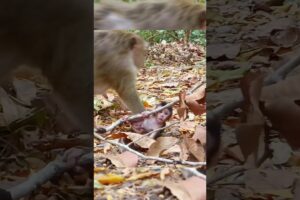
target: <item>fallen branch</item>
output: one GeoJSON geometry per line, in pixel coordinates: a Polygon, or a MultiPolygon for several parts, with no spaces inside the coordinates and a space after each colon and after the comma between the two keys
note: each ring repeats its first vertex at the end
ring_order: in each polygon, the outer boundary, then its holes
{"type": "Polygon", "coordinates": [[[182,169],[194,175],[195,176],[196,176],[205,180],[206,180],[206,175],[203,174],[196,169],[196,168],[185,167],[182,169]]]}
{"type": "Polygon", "coordinates": [[[196,91],[196,90],[202,86],[205,82],[201,80],[201,81],[198,82],[187,94],[189,95],[196,91]]]}
{"type": "MultiPolygon", "coordinates": [[[[122,118],[118,120],[110,125],[106,127],[96,128],[95,127],[94,132],[100,133],[104,133],[112,131],[114,129],[124,123],[128,121],[133,121],[137,119],[139,119],[143,117],[146,117],[159,112],[163,110],[172,106],[178,102],[179,102],[179,98],[175,100],[174,101],[167,104],[165,106],[159,107],[151,111],[147,111],[143,113],[136,114],[131,116],[122,118]]],[[[193,93],[195,91],[202,85],[203,85],[203,81],[199,81],[188,93],[189,94],[193,93]]]]}
{"type": "MultiPolygon", "coordinates": [[[[266,77],[264,80],[264,86],[266,86],[274,84],[285,78],[287,74],[300,65],[300,56],[297,57],[291,60],[266,77]]],[[[214,119],[210,119],[211,120],[222,119],[235,109],[241,106],[244,100],[244,99],[241,93],[240,93],[235,96],[233,101],[229,103],[225,104],[222,105],[210,111],[208,111],[212,114],[207,117],[210,117],[214,119]]],[[[209,120],[209,119],[209,118],[206,119],[209,120]]]]}
{"type": "Polygon", "coordinates": [[[162,162],[170,164],[178,164],[191,166],[198,167],[205,166],[206,164],[206,162],[193,162],[181,160],[174,160],[157,157],[150,156],[146,156],[141,153],[138,152],[132,149],[128,146],[124,144],[117,142],[109,140],[107,140],[99,134],[95,132],[94,134],[97,139],[102,140],[114,145],[118,146],[130,152],[135,154],[141,158],[147,160],[153,160],[162,162]]]}
{"type": "Polygon", "coordinates": [[[293,70],[300,65],[300,56],[298,56],[293,59],[289,60],[290,61],[286,63],[281,67],[279,68],[273,73],[264,80],[264,84],[266,85],[270,85],[278,82],[284,79],[288,74],[289,73],[293,70]]]}
{"type": "Polygon", "coordinates": [[[225,172],[220,173],[219,175],[214,177],[207,180],[207,185],[213,184],[225,178],[235,174],[238,173],[239,173],[243,172],[247,170],[245,167],[239,166],[240,167],[236,167],[232,168],[225,172]]]}
{"type": "MultiPolygon", "coordinates": [[[[234,96],[234,98],[231,102],[227,103],[215,108],[215,109],[207,111],[207,124],[220,124],[222,119],[229,115],[233,110],[237,108],[242,106],[244,99],[240,91],[240,89],[236,89],[240,92],[238,94],[234,96]]],[[[267,86],[276,83],[285,78],[287,74],[291,72],[294,69],[299,66],[300,62],[300,56],[297,57],[291,60],[275,71],[267,76],[264,80],[264,86],[267,86]]],[[[214,132],[214,135],[217,135],[217,137],[220,137],[221,131],[222,130],[207,130],[210,132],[214,132]]],[[[264,161],[261,158],[260,162],[264,161]]]]}
{"type": "Polygon", "coordinates": [[[8,189],[7,191],[9,191],[11,195],[12,199],[16,200],[21,198],[28,194],[37,188],[41,185],[49,180],[54,176],[74,167],[74,166],[78,164],[82,165],[83,164],[92,163],[93,161],[93,153],[86,153],[91,151],[88,150],[84,151],[85,150],[74,148],[73,148],[66,151],[63,157],[58,158],[55,160],[49,163],[42,169],[36,173],[31,175],[27,180],[20,184],[8,189]],[[73,160],[78,158],[80,160],[74,161],[76,160],[73,160]]]}
{"type": "Polygon", "coordinates": [[[133,141],[127,144],[127,146],[133,145],[132,144],[137,142],[138,141],[139,141],[147,136],[151,135],[153,133],[163,130],[176,124],[181,123],[179,122],[175,122],[173,123],[172,123],[168,125],[161,128],[159,128],[155,130],[149,132],[145,134],[141,137],[136,140],[133,141]]]}
{"type": "Polygon", "coordinates": [[[102,133],[109,132],[116,128],[118,126],[119,126],[124,123],[128,121],[133,121],[140,118],[148,116],[155,113],[160,112],[160,111],[172,106],[180,100],[175,100],[177,101],[174,101],[165,105],[166,106],[159,107],[151,111],[146,111],[146,115],[143,113],[138,114],[127,117],[122,118],[113,123],[107,127],[105,128],[95,128],[97,129],[93,132],[98,132],[102,133]]]}

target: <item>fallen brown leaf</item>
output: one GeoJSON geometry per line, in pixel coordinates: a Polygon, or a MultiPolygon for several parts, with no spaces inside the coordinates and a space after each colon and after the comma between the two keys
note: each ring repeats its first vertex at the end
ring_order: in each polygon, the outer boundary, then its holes
{"type": "Polygon", "coordinates": [[[169,182],[163,183],[164,186],[171,190],[172,194],[178,198],[180,200],[206,200],[206,180],[202,179],[198,177],[191,177],[186,180],[178,182],[179,183],[169,182]]]}

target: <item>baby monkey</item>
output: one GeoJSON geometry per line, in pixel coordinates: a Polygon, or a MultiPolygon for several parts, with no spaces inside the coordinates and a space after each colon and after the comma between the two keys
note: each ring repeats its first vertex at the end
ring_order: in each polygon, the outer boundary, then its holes
{"type": "MultiPolygon", "coordinates": [[[[151,115],[147,117],[141,117],[143,118],[136,120],[138,121],[131,122],[132,126],[132,130],[137,133],[144,134],[145,134],[163,127],[166,125],[166,121],[170,119],[172,115],[172,107],[167,107],[169,108],[164,109],[157,113],[151,115]]],[[[148,136],[154,139],[155,139],[160,136],[161,136],[162,131],[157,131],[148,136]]],[[[158,108],[166,105],[168,103],[164,102],[162,102],[155,108],[158,108]]]]}

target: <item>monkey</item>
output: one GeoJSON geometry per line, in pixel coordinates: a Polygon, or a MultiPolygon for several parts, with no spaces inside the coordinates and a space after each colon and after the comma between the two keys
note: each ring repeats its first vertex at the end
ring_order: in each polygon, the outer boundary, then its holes
{"type": "Polygon", "coordinates": [[[34,0],[29,1],[23,0],[5,0],[1,2],[0,11],[0,19],[1,23],[0,36],[0,77],[1,83],[12,79],[15,70],[22,66],[26,66],[31,69],[38,69],[48,80],[53,90],[48,100],[53,101],[68,118],[72,124],[70,128],[82,131],[87,133],[91,133],[93,125],[92,114],[93,116],[93,108],[91,104],[93,97],[93,78],[92,73],[93,57],[93,29],[92,25],[93,17],[93,12],[92,3],[84,3],[80,0],[70,0],[58,1],[48,0],[44,1],[34,0]]]}
{"type": "Polygon", "coordinates": [[[103,94],[107,89],[111,88],[115,90],[127,106],[134,114],[139,113],[144,111],[144,107],[139,98],[136,88],[136,80],[138,69],[143,67],[145,58],[146,51],[145,49],[147,44],[141,37],[134,33],[123,31],[94,31],[94,94],[103,94]]]}
{"type": "Polygon", "coordinates": [[[128,3],[125,3],[121,1],[105,0],[107,1],[102,1],[94,7],[94,29],[107,30],[146,29],[152,29],[150,30],[161,29],[167,30],[184,29],[192,30],[195,29],[206,29],[206,10],[201,4],[197,4],[190,0],[151,0],[128,3]]]}
{"type": "MultiPolygon", "coordinates": [[[[93,145],[93,108],[92,104],[93,100],[93,72],[92,68],[93,62],[93,12],[92,1],[72,0],[47,0],[43,1],[37,0],[2,0],[0,8],[0,19],[1,23],[0,34],[0,82],[2,88],[7,82],[11,82],[16,75],[15,72],[21,67],[25,66],[35,72],[39,72],[51,84],[52,92],[43,100],[52,102],[58,107],[60,112],[65,115],[69,125],[65,128],[70,131],[67,136],[71,136],[74,130],[86,134],[87,138],[86,143],[80,143],[89,147],[91,152],[93,145]]],[[[92,196],[94,187],[90,186],[85,195],[92,196]]],[[[87,171],[93,173],[93,166],[84,168],[87,171]]],[[[53,151],[49,152],[43,151],[44,154],[54,156],[53,151]]],[[[23,125],[27,126],[30,122],[25,120],[23,125]]],[[[3,169],[10,168],[4,162],[3,169]]],[[[17,199],[22,197],[16,197],[11,193],[12,198],[17,199]]],[[[17,195],[25,195],[25,193],[17,192],[17,195]]],[[[54,131],[47,128],[46,133],[54,131]]],[[[5,198],[1,190],[1,199],[5,198]]],[[[5,184],[5,180],[2,180],[1,185],[5,184]]],[[[56,122],[61,121],[55,118],[56,122]]],[[[32,192],[37,195],[39,192],[32,192]]],[[[16,134],[12,134],[14,139],[16,134]]]]}
{"type": "MultiPolygon", "coordinates": [[[[166,121],[170,119],[172,115],[172,107],[169,107],[159,112],[154,114],[147,117],[144,117],[141,119],[131,122],[132,128],[133,131],[137,133],[144,134],[148,133],[152,131],[163,127],[166,125],[166,121]]],[[[153,133],[148,137],[155,139],[161,136],[162,131],[158,131],[153,133]]],[[[168,103],[165,102],[161,102],[156,108],[164,106],[168,103]]]]}

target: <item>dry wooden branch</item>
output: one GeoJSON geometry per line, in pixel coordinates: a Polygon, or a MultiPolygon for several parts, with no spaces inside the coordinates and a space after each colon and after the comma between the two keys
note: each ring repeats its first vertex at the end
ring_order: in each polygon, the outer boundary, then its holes
{"type": "Polygon", "coordinates": [[[151,135],[151,134],[156,132],[159,131],[163,130],[176,124],[181,123],[179,122],[176,122],[172,123],[168,125],[161,128],[159,128],[155,130],[149,132],[145,134],[141,137],[136,140],[133,141],[127,144],[127,146],[133,145],[132,144],[137,142],[138,141],[139,141],[145,137],[151,135]]]}
{"type": "MultiPolygon", "coordinates": [[[[297,57],[291,60],[279,68],[264,79],[264,85],[266,86],[271,85],[278,82],[286,77],[287,74],[300,65],[300,56],[297,56],[297,57]]],[[[226,104],[224,104],[208,112],[212,113],[209,116],[215,119],[206,119],[209,120],[216,120],[224,118],[226,116],[235,109],[241,106],[243,102],[243,97],[241,93],[240,93],[236,96],[235,96],[233,101],[226,104]]]]}
{"type": "MultiPolygon", "coordinates": [[[[118,120],[110,125],[106,127],[100,128],[96,128],[95,127],[94,132],[100,133],[104,133],[112,131],[114,129],[124,123],[128,121],[132,121],[143,117],[146,117],[159,112],[174,105],[175,104],[180,100],[178,99],[176,100],[174,100],[174,101],[167,104],[165,106],[159,107],[151,111],[147,111],[144,113],[142,113],[134,115],[127,117],[122,118],[118,120]]],[[[204,83],[203,81],[200,81],[187,93],[190,94],[194,92],[204,83]]]]}
{"type": "MultiPolygon", "coordinates": [[[[87,153],[91,151],[87,151],[86,153],[82,155],[77,163],[75,163],[75,162],[71,164],[66,160],[65,161],[67,155],[63,155],[65,156],[61,158],[59,158],[49,163],[42,169],[36,173],[31,175],[26,181],[7,190],[10,192],[12,199],[19,199],[23,197],[31,192],[41,185],[49,180],[54,176],[67,170],[73,167],[77,164],[83,164],[92,163],[93,161],[93,153],[87,153]]],[[[73,149],[68,149],[71,150],[73,149]]]]}
{"type": "Polygon", "coordinates": [[[99,134],[98,133],[94,133],[95,137],[106,142],[110,143],[114,145],[116,145],[130,152],[135,154],[141,158],[147,160],[153,160],[162,162],[170,164],[178,164],[197,167],[205,166],[206,164],[206,162],[194,162],[179,160],[174,160],[162,158],[149,156],[146,156],[141,153],[136,151],[132,149],[128,146],[124,144],[114,141],[111,140],[107,140],[99,134]]]}
{"type": "Polygon", "coordinates": [[[172,102],[165,105],[166,106],[159,107],[151,111],[146,111],[146,115],[145,113],[142,113],[134,115],[127,117],[122,118],[113,123],[107,127],[105,128],[99,128],[101,129],[95,128],[97,129],[93,132],[98,132],[103,133],[111,131],[118,126],[119,126],[124,123],[128,121],[133,121],[140,118],[149,116],[150,115],[159,112],[164,109],[173,106],[176,102],[177,104],[178,100],[173,102],[172,102]]]}
{"type": "Polygon", "coordinates": [[[196,168],[185,167],[182,169],[196,176],[205,180],[208,179],[205,177],[207,176],[203,174],[196,169],[196,168]]]}
{"type": "Polygon", "coordinates": [[[210,185],[215,183],[221,180],[234,174],[243,172],[247,169],[246,168],[242,166],[237,166],[239,167],[234,167],[223,173],[220,173],[219,175],[207,180],[207,185],[210,185]]]}

